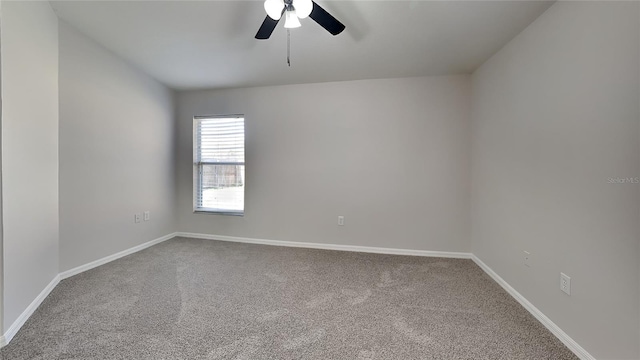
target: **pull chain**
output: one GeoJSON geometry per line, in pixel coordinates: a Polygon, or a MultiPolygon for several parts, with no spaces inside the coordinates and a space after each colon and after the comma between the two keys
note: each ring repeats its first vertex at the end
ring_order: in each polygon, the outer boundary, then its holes
{"type": "Polygon", "coordinates": [[[290,68],[290,29],[287,29],[287,63],[290,68]]]}

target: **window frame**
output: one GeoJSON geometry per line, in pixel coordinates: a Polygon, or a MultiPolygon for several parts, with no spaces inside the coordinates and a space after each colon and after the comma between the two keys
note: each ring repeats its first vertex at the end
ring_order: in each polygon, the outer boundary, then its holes
{"type": "Polygon", "coordinates": [[[192,174],[193,186],[192,202],[193,208],[193,213],[200,214],[239,216],[244,216],[245,210],[246,198],[243,201],[243,209],[239,211],[211,208],[197,207],[198,197],[198,192],[201,188],[202,178],[202,166],[207,165],[229,165],[244,166],[245,176],[243,180],[245,188],[243,190],[245,198],[246,196],[246,157],[244,162],[206,162],[198,161],[199,157],[198,151],[199,147],[198,140],[198,123],[203,120],[216,119],[243,118],[245,140],[243,144],[246,153],[246,117],[242,114],[229,114],[225,115],[217,115],[193,116],[193,140],[192,144],[193,152],[193,156],[192,160],[193,166],[192,174]]]}

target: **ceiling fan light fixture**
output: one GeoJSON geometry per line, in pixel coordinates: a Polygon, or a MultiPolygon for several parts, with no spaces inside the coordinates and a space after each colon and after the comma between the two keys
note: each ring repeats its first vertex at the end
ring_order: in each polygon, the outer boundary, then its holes
{"type": "Polygon", "coordinates": [[[264,7],[268,14],[263,21],[255,36],[256,39],[263,40],[269,39],[279,22],[283,14],[285,15],[284,27],[288,29],[299,27],[301,26],[299,19],[309,17],[327,31],[334,36],[340,34],[346,26],[325,10],[313,0],[265,0],[264,7]],[[276,10],[281,11],[276,14],[276,10]]]}
{"type": "Polygon", "coordinates": [[[286,11],[285,12],[285,22],[284,27],[288,29],[301,27],[301,24],[296,13],[296,10],[288,10],[286,11]]]}
{"type": "Polygon", "coordinates": [[[303,19],[309,16],[312,11],[313,7],[313,4],[312,0],[293,0],[293,6],[299,19],[303,19]]]}
{"type": "Polygon", "coordinates": [[[282,14],[282,10],[284,9],[285,5],[283,0],[265,0],[264,5],[265,10],[269,17],[273,19],[274,20],[278,20],[280,19],[282,14]]]}

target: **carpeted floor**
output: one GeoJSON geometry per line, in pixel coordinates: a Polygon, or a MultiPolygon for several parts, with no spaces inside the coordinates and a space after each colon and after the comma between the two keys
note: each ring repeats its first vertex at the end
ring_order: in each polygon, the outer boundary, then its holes
{"type": "Polygon", "coordinates": [[[177,238],[62,281],[14,338],[0,353],[2,360],[34,359],[401,359],[577,359],[570,351],[470,260],[382,255],[267,246],[177,238]]]}

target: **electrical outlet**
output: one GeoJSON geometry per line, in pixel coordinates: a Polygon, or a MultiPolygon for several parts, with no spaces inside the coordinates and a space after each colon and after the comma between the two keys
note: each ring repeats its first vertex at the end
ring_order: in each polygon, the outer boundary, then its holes
{"type": "Polygon", "coordinates": [[[561,273],[560,287],[562,291],[566,293],[567,295],[571,295],[571,278],[565,274],[563,273],[561,273]]]}
{"type": "Polygon", "coordinates": [[[140,223],[141,221],[141,215],[140,213],[136,213],[135,215],[134,213],[134,219],[135,223],[140,223]]]}
{"type": "Polygon", "coordinates": [[[524,251],[524,265],[528,267],[531,267],[532,265],[532,256],[530,252],[526,251],[524,251]]]}
{"type": "Polygon", "coordinates": [[[338,224],[339,226],[343,226],[344,224],[344,216],[338,216],[338,224]]]}
{"type": "Polygon", "coordinates": [[[150,219],[150,211],[146,211],[143,213],[143,217],[144,221],[149,221],[150,219]]]}

